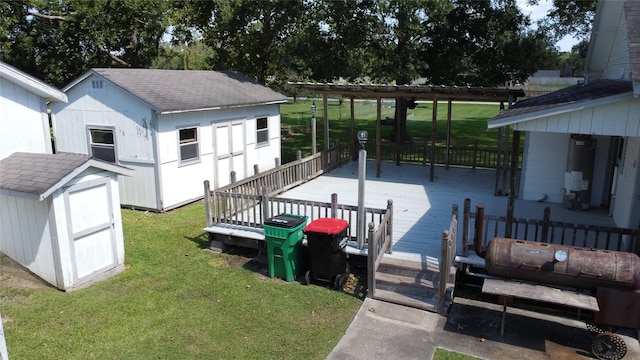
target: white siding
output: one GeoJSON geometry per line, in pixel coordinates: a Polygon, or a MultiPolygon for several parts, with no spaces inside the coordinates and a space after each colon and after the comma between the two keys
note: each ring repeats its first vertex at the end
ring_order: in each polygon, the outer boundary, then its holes
{"type": "Polygon", "coordinates": [[[13,153],[18,151],[40,153],[52,153],[52,150],[45,99],[5,79],[0,77],[0,159],[5,158],[13,153]]]}
{"type": "Polygon", "coordinates": [[[52,242],[49,225],[48,210],[50,201],[46,200],[42,202],[35,200],[14,196],[0,195],[0,251],[4,253],[49,283],[56,285],[56,275],[52,242]]]}
{"type": "Polygon", "coordinates": [[[640,136],[640,100],[636,98],[601,106],[594,108],[588,108],[572,112],[519,123],[514,125],[514,130],[524,131],[545,132],[552,132],[569,134],[574,133],[596,135],[619,136],[632,136],[636,137],[640,136]]]}
{"type": "Polygon", "coordinates": [[[625,138],[625,148],[624,157],[619,165],[613,215],[614,220],[619,227],[626,227],[635,228],[638,224],[638,215],[640,212],[640,185],[637,184],[640,180],[639,172],[640,164],[640,138],[625,138]]]}
{"type": "Polygon", "coordinates": [[[115,138],[118,161],[151,162],[155,160],[153,154],[153,113],[149,107],[107,81],[103,81],[103,89],[93,89],[91,80],[96,76],[90,76],[68,91],[68,104],[51,104],[54,117],[54,131],[56,138],[56,149],[61,152],[68,152],[89,154],[87,128],[91,126],[115,126],[116,130],[115,138]]]}
{"type": "Polygon", "coordinates": [[[229,162],[217,166],[216,146],[230,146],[231,142],[236,152],[240,151],[244,154],[242,159],[234,163],[234,169],[238,175],[238,180],[253,175],[253,168],[256,163],[261,172],[275,167],[275,158],[280,156],[280,118],[278,105],[256,107],[160,115],[158,122],[158,158],[161,168],[161,195],[164,209],[168,209],[203,197],[203,182],[208,179],[212,185],[216,183],[216,175],[227,180],[223,185],[229,182],[229,162]],[[178,128],[197,126],[198,130],[200,158],[198,162],[180,165],[178,145],[178,128]],[[218,144],[214,134],[214,129],[219,126],[239,124],[243,124],[244,134],[240,140],[236,131],[228,144],[218,144]],[[256,120],[260,117],[267,117],[269,128],[269,145],[257,147],[256,142],[256,120]]]}
{"type": "Polygon", "coordinates": [[[604,70],[603,78],[610,79],[622,79],[631,80],[631,73],[629,57],[629,51],[626,24],[625,18],[623,12],[622,12],[617,20],[617,28],[615,33],[613,42],[611,45],[611,52],[608,54],[609,58],[607,62],[607,66],[604,70]]]}

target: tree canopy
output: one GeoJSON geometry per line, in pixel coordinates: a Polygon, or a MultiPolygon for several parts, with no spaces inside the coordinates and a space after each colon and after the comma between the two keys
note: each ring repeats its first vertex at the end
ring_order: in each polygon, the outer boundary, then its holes
{"type": "Polygon", "coordinates": [[[339,79],[405,84],[424,77],[431,83],[449,85],[495,86],[514,80],[522,81],[538,69],[549,66],[559,55],[547,30],[556,24],[558,35],[564,23],[571,22],[578,32],[580,24],[585,25],[595,0],[554,1],[554,12],[541,31],[532,30],[529,18],[521,13],[514,0],[291,0],[287,1],[239,0],[24,0],[0,2],[0,59],[56,86],[62,86],[92,67],[124,67],[231,70],[239,71],[286,93],[288,80],[303,80],[327,82],[339,79]]]}

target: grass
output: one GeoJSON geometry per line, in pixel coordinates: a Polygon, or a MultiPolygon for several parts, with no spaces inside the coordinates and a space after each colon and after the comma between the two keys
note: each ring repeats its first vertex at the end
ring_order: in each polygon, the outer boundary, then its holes
{"type": "Polygon", "coordinates": [[[305,286],[294,282],[288,283],[264,276],[265,266],[259,266],[246,258],[228,254],[218,254],[203,250],[209,243],[202,230],[205,212],[203,203],[196,203],[177,210],[161,214],[123,210],[123,219],[127,270],[110,279],[70,293],[53,290],[28,290],[0,288],[1,311],[9,354],[13,359],[174,359],[231,358],[252,359],[324,359],[339,341],[361,304],[361,300],[346,292],[334,291],[322,286],[305,286]]]}
{"type": "Polygon", "coordinates": [[[478,359],[478,358],[458,353],[449,351],[441,348],[436,348],[436,350],[433,357],[433,360],[471,360],[478,359]]]}
{"type": "MultiPolygon", "coordinates": [[[[500,107],[496,104],[474,103],[452,103],[451,146],[456,147],[464,147],[473,145],[476,140],[480,147],[491,148],[497,148],[498,138],[498,129],[487,130],[487,120],[498,114],[500,107]]],[[[283,125],[292,131],[282,140],[282,164],[296,159],[296,151],[301,150],[303,157],[311,154],[311,100],[298,100],[295,104],[292,100],[281,106],[281,120],[283,125]]],[[[350,101],[343,101],[341,105],[337,100],[328,100],[328,112],[330,135],[330,141],[334,142],[337,138],[341,143],[349,143],[351,134],[350,107],[350,101]]],[[[419,102],[417,108],[408,110],[407,130],[410,136],[425,139],[431,138],[433,105],[429,102],[419,102]]],[[[354,101],[354,107],[356,130],[367,130],[371,139],[375,139],[376,101],[354,101]]],[[[442,145],[446,144],[447,115],[447,102],[439,102],[437,110],[437,144],[442,145]]],[[[322,101],[316,101],[318,111],[316,116],[317,136],[317,145],[319,149],[323,149],[324,139],[324,118],[322,106],[322,101]]],[[[381,117],[393,116],[394,110],[394,101],[383,101],[381,117]]],[[[389,135],[393,127],[389,125],[383,125],[381,134],[383,138],[389,135]]]]}

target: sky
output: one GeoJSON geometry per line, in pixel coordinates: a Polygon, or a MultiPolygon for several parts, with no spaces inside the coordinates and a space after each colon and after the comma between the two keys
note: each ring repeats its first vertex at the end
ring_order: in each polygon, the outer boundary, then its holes
{"type": "MultiPolygon", "coordinates": [[[[534,6],[527,5],[527,0],[517,0],[518,5],[520,6],[521,10],[525,15],[529,15],[533,23],[534,22],[546,16],[547,11],[552,7],[552,0],[540,0],[538,5],[534,6]]],[[[572,46],[579,42],[571,36],[565,36],[555,45],[560,48],[560,51],[571,51],[572,46]]]]}

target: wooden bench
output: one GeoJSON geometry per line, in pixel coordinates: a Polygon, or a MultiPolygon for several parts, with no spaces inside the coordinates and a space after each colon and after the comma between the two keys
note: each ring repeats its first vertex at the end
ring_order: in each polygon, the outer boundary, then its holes
{"type": "Polygon", "coordinates": [[[533,300],[572,307],[580,309],[595,311],[600,311],[596,297],[567,290],[560,289],[548,286],[508,280],[494,279],[485,279],[482,288],[483,293],[498,295],[503,297],[503,309],[501,325],[501,336],[503,336],[508,298],[519,298],[533,300]]]}

